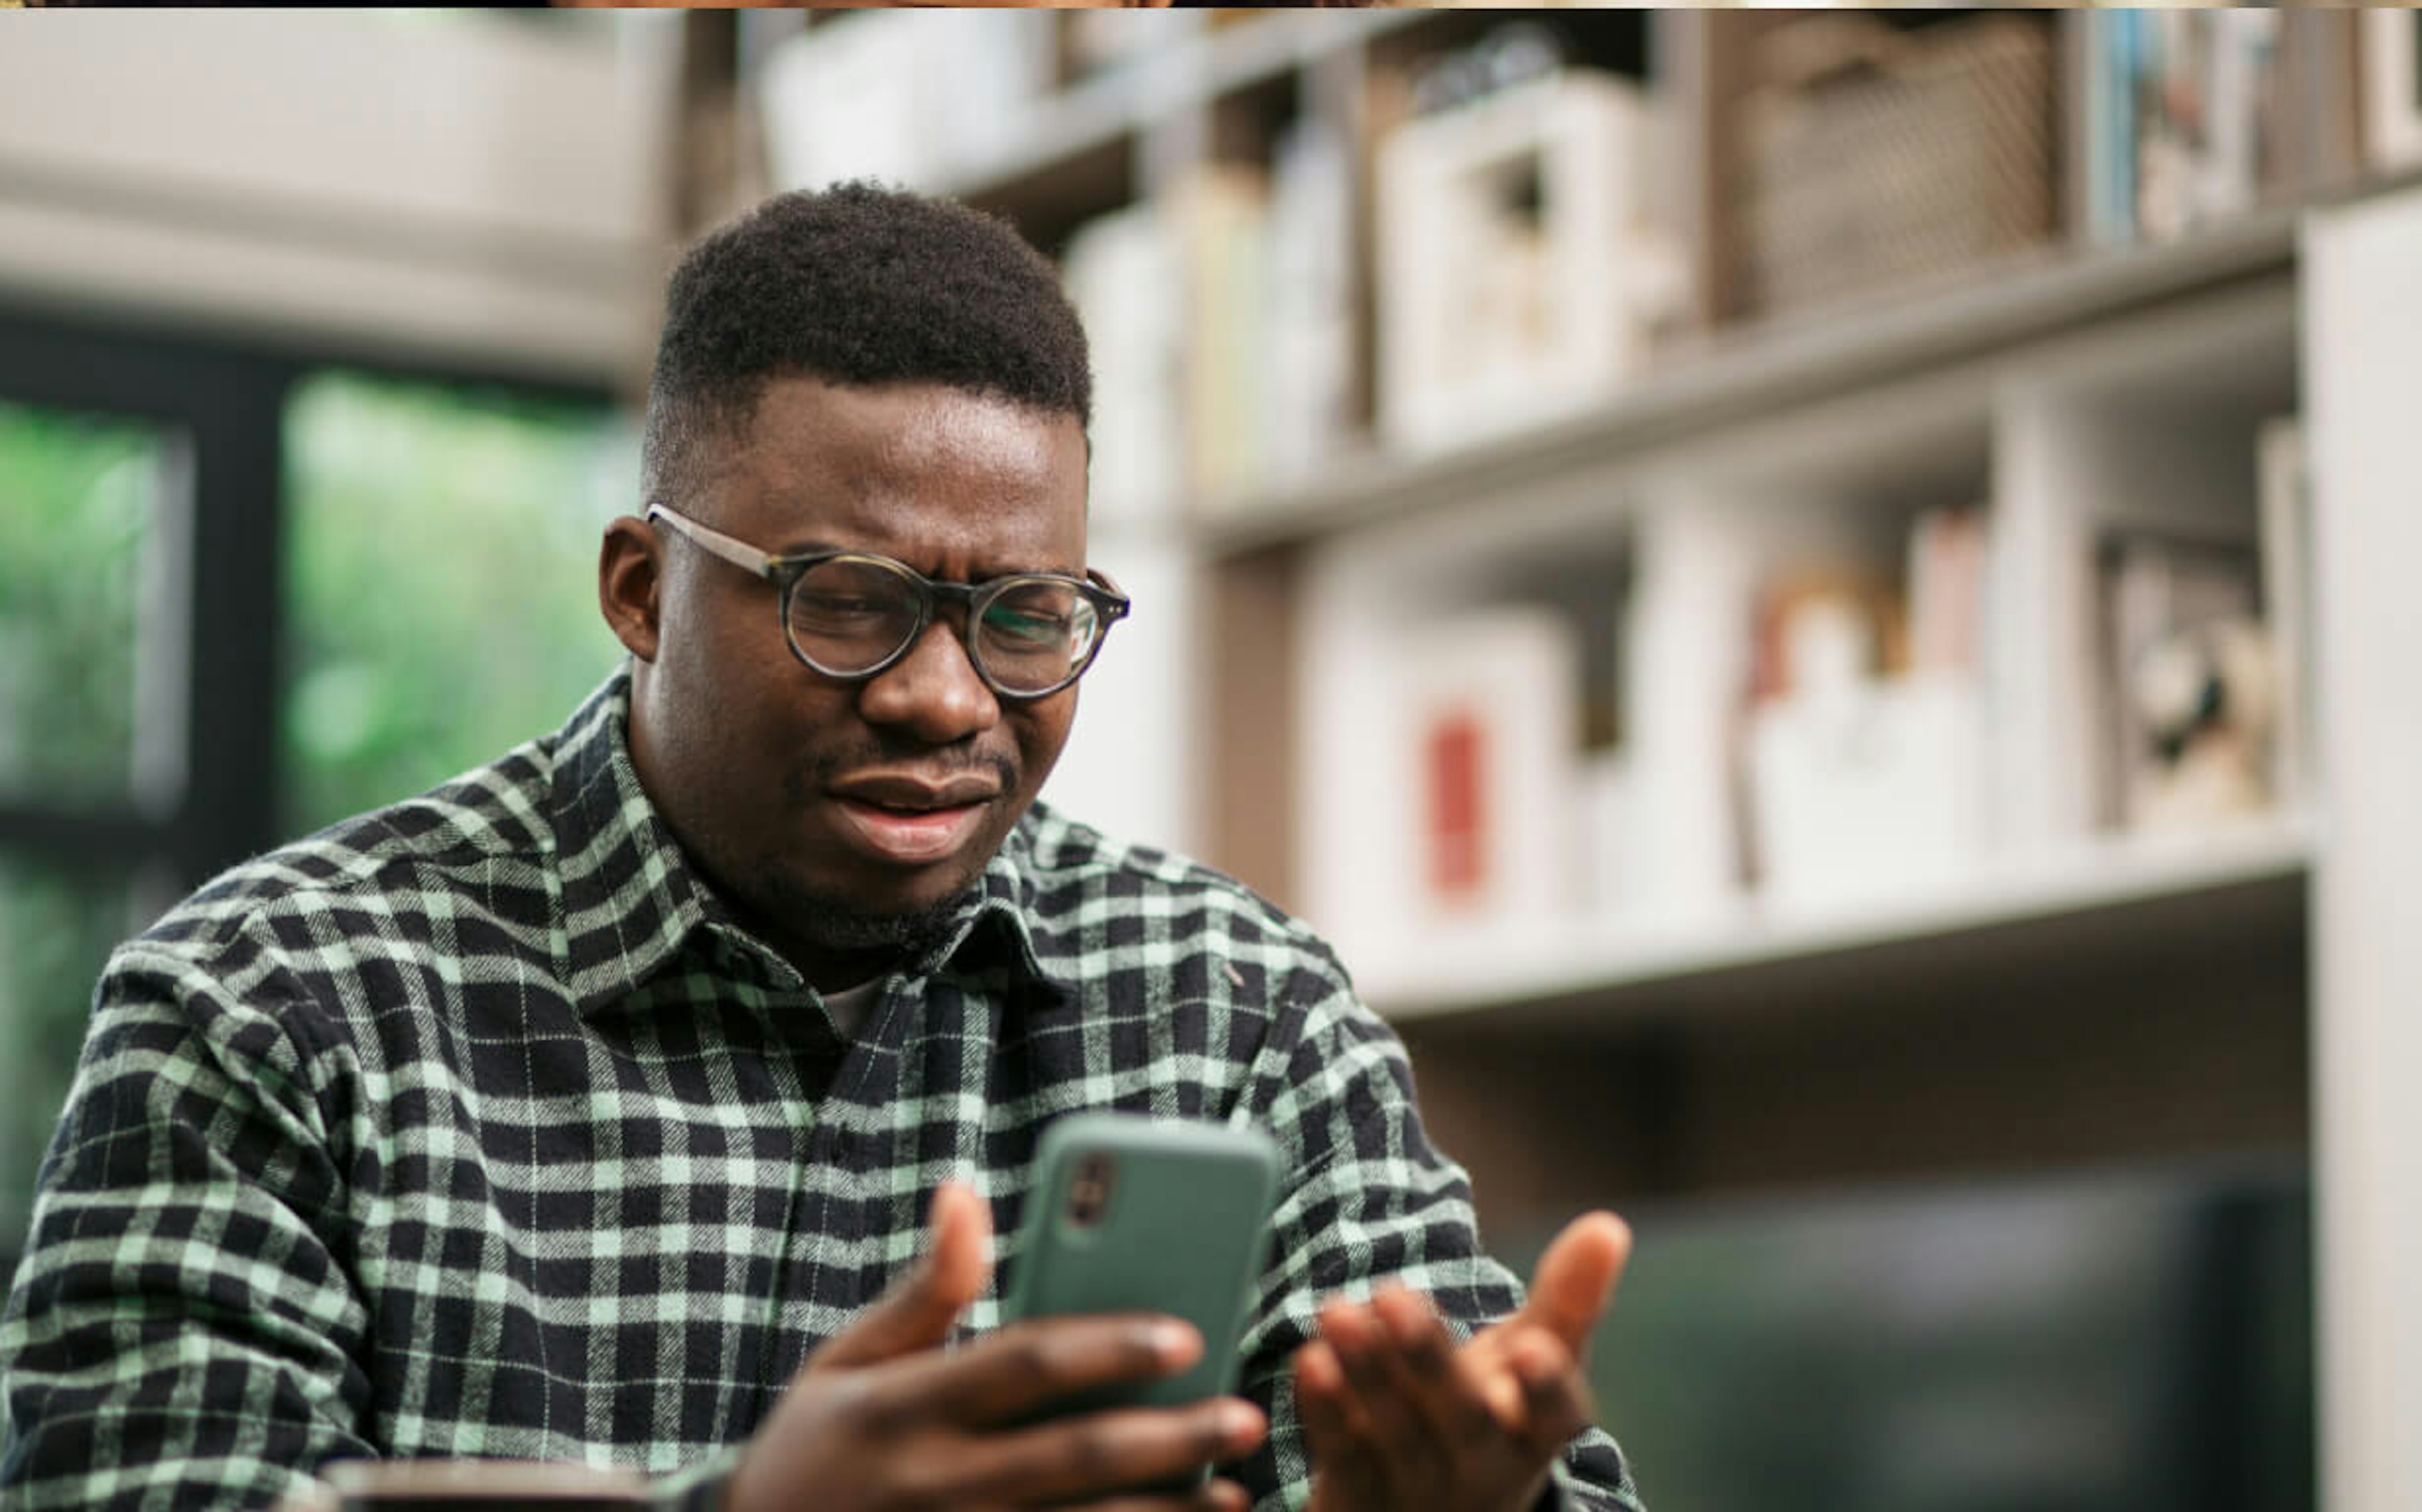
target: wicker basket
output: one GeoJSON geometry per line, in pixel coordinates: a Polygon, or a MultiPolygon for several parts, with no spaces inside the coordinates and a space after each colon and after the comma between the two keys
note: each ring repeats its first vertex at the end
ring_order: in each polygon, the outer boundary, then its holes
{"type": "Polygon", "coordinates": [[[1840,15],[1812,20],[1774,32],[1762,46],[1760,86],[1741,97],[1734,287],[1740,314],[1774,315],[1957,272],[2047,240],[2055,230],[2057,143],[2052,35],[2033,17],[1992,14],[1905,35],[1863,16],[1840,15]]]}

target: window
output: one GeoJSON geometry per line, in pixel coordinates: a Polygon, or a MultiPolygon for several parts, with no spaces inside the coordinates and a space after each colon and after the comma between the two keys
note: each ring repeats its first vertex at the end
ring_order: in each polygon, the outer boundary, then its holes
{"type": "Polygon", "coordinates": [[[176,432],[143,422],[0,402],[0,476],[8,479],[8,507],[0,513],[0,790],[15,801],[89,809],[134,803],[156,811],[174,805],[182,778],[183,561],[178,548],[190,497],[176,475],[183,448],[176,432]]]}
{"type": "Polygon", "coordinates": [[[285,411],[287,690],[282,715],[282,819],[294,834],[419,792],[558,724],[623,654],[597,608],[596,571],[602,525],[631,507],[637,466],[626,433],[600,408],[331,370],[298,383],[285,411]]]}
{"type": "Polygon", "coordinates": [[[218,869],[329,819],[413,794],[557,723],[621,655],[594,603],[598,531],[630,505],[637,446],[604,394],[365,374],[271,353],[0,311],[0,1276],[23,1245],[36,1172],[71,1082],[98,975],[111,949],[218,869]]]}

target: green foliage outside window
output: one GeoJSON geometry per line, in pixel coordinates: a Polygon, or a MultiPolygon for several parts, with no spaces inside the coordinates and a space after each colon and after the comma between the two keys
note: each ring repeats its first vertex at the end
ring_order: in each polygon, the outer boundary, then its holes
{"type": "Polygon", "coordinates": [[[104,806],[128,798],[134,716],[134,673],[141,551],[161,480],[163,440],[149,429],[0,402],[0,480],[5,480],[5,503],[0,503],[0,793],[11,801],[67,806],[104,806]]]}
{"type": "Polygon", "coordinates": [[[282,729],[286,820],[296,834],[417,793],[558,724],[623,654],[597,610],[596,566],[603,524],[633,507],[637,456],[626,432],[606,411],[334,372],[300,384],[286,414],[288,677],[282,729]]]}
{"type": "MultiPolygon", "coordinates": [[[[145,550],[161,501],[169,438],[143,425],[0,401],[0,801],[26,809],[110,810],[131,801],[145,550]]],[[[133,926],[123,868],[73,875],[27,855],[0,855],[0,1267],[6,1267],[24,1238],[35,1175],[71,1076],[97,975],[110,949],[133,926]]]]}

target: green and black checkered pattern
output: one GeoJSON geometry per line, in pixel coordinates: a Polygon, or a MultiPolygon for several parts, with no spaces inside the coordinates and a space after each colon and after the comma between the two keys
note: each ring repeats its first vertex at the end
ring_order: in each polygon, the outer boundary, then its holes
{"type": "MultiPolygon", "coordinates": [[[[628,682],[618,673],[563,728],[422,798],[351,821],[224,874],[111,959],[64,1120],[42,1170],[32,1242],[0,1329],[8,1431],[0,1498],[10,1507],[263,1507],[336,1457],[475,1456],[631,1465],[657,1475],[668,1504],[713,1505],[721,1476],[798,1366],[913,1262],[936,1183],[957,1176],[989,1196],[1007,1267],[1038,1132],[1061,1114],[1101,1107],[1264,1127],[1289,1157],[1275,1240],[1247,1339],[1249,1394],[1272,1414],[1270,1441],[1240,1473],[1265,1510],[1302,1504],[1310,1471],[1283,1372],[1327,1294],[1401,1277],[1468,1326],[1518,1305],[1517,1282],[1478,1252],[1465,1176],[1425,1143],[1399,1042],[1355,999],[1345,972],[1315,936],[1229,880],[1154,851],[1123,849],[1038,806],[1017,829],[938,948],[889,979],[858,1038],[841,1041],[795,971],[734,922],[688,865],[639,787],[624,741],[628,682]]],[[[1615,1444],[1595,1431],[1575,1443],[1557,1477],[1566,1505],[1638,1506],[1615,1444]]],[[[967,1319],[979,1332],[998,1317],[990,1296],[967,1319]]]]}

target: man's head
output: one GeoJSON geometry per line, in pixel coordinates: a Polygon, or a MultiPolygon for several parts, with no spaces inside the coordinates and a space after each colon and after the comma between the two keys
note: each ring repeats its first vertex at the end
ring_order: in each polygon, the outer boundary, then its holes
{"type": "MultiPolygon", "coordinates": [[[[860,185],[774,199],[700,242],[673,273],[650,398],[641,470],[649,501],[778,556],[837,550],[881,553],[940,582],[978,583],[1014,572],[1083,573],[1089,382],[1084,335],[1047,262],[1001,224],[965,208],[860,185]]],[[[1039,788],[1064,743],[1077,701],[1073,687],[1035,700],[999,697],[968,662],[961,611],[945,607],[900,661],[862,682],[833,679],[800,662],[784,636],[778,588],[667,527],[624,518],[608,528],[600,568],[606,616],[635,658],[630,743],[643,784],[684,847],[742,914],[825,987],[857,979],[932,929],[980,872],[1039,788]],[[949,812],[917,817],[890,811],[940,802],[949,812]]]]}

